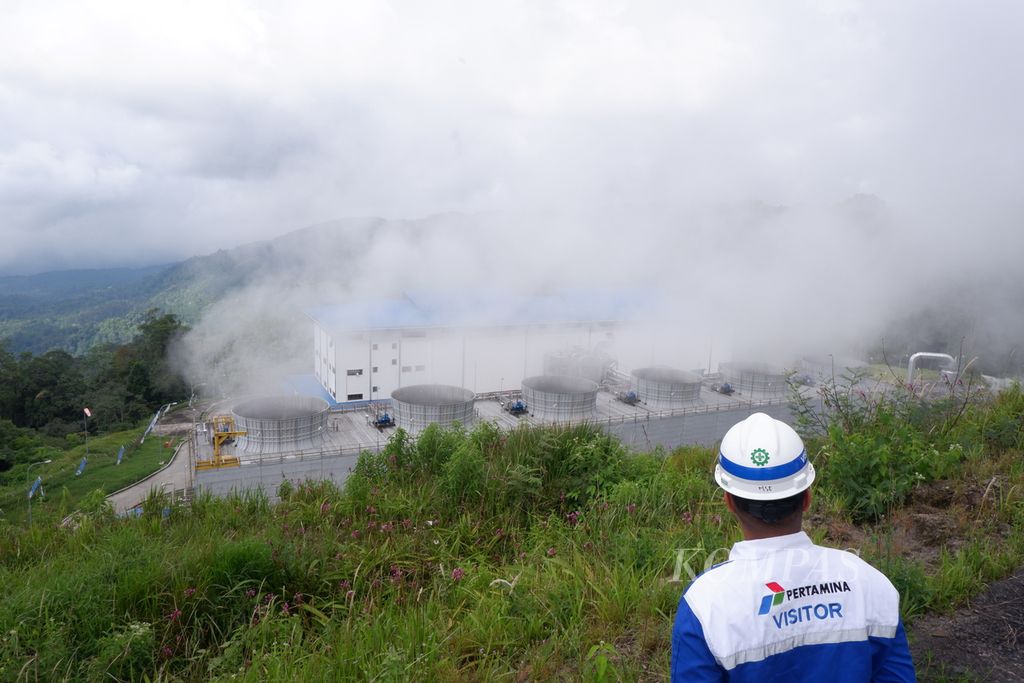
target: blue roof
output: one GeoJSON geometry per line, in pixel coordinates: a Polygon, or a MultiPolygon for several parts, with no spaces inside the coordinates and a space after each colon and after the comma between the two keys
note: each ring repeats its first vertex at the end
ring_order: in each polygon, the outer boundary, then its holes
{"type": "Polygon", "coordinates": [[[359,301],[310,309],[307,313],[325,328],[333,330],[350,330],[392,328],[520,325],[629,320],[638,318],[657,299],[648,291],[562,290],[554,294],[521,296],[499,292],[471,292],[420,291],[407,293],[401,298],[384,298],[371,301],[359,301]]]}
{"type": "Polygon", "coordinates": [[[339,404],[322,385],[317,380],[313,375],[305,374],[300,375],[293,375],[286,377],[283,383],[285,391],[300,395],[322,398],[328,402],[330,408],[334,408],[339,404]]]}

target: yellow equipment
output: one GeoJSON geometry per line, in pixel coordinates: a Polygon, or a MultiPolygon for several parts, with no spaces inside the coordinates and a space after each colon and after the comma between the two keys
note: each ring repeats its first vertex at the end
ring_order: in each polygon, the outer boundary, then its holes
{"type": "Polygon", "coordinates": [[[228,441],[241,436],[245,436],[248,432],[236,430],[233,417],[229,415],[221,415],[212,417],[211,424],[213,435],[213,458],[209,460],[197,460],[195,469],[213,469],[225,467],[236,467],[240,465],[240,459],[236,456],[226,456],[221,454],[221,446],[228,441]]]}

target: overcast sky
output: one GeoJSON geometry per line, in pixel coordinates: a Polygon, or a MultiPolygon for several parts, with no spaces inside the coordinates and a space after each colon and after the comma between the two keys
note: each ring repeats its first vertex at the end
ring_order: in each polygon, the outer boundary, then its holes
{"type": "Polygon", "coordinates": [[[1024,2],[911,0],[785,2],[642,0],[243,2],[103,2],[3,0],[0,27],[0,273],[164,262],[277,235],[316,222],[351,216],[418,217],[440,212],[634,207],[641,216],[685,206],[756,199],[778,205],[828,205],[865,192],[937,226],[944,241],[969,234],[995,253],[1007,251],[1001,240],[1020,225],[1024,107],[1024,2]]]}

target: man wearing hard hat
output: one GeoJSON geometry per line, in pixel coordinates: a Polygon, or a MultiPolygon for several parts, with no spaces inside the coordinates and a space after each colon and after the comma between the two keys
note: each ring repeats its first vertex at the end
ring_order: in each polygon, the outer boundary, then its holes
{"type": "Polygon", "coordinates": [[[749,681],[903,682],[917,680],[899,613],[899,595],[888,578],[852,553],[818,546],[801,530],[803,512],[808,509],[815,472],[800,438],[789,425],[758,412],[732,427],[723,438],[714,477],[725,493],[725,504],[738,520],[744,539],[732,547],[729,559],[695,578],[680,600],[672,637],[672,682],[749,681]]]}

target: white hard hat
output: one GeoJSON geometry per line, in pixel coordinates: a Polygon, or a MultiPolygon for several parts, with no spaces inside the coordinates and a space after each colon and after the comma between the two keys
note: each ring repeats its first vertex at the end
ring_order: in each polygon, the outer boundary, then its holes
{"type": "Polygon", "coordinates": [[[714,478],[721,488],[734,495],[751,500],[775,500],[792,496],[810,487],[815,477],[813,465],[809,462],[802,439],[790,426],[763,413],[755,413],[729,429],[722,441],[714,478]]]}

